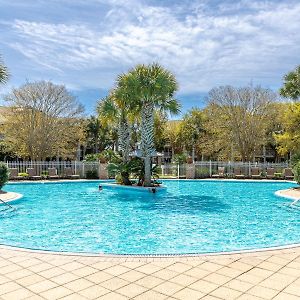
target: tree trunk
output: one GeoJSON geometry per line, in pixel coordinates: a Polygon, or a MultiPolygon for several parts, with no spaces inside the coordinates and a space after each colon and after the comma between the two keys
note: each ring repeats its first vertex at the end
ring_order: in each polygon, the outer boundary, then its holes
{"type": "Polygon", "coordinates": [[[151,157],[155,154],[154,143],[154,107],[152,101],[144,101],[144,104],[142,108],[141,117],[141,147],[142,157],[144,158],[145,168],[145,179],[144,186],[151,186],[151,157]]]}
{"type": "Polygon", "coordinates": [[[127,172],[122,172],[121,174],[123,183],[125,184],[123,185],[132,185],[132,184],[129,178],[129,173],[127,172]]]}
{"type": "Polygon", "coordinates": [[[145,171],[144,186],[148,187],[151,186],[151,158],[152,157],[148,156],[144,158],[145,166],[145,171]]]}
{"type": "Polygon", "coordinates": [[[194,164],[195,161],[195,145],[193,142],[192,153],[192,160],[194,164]]]}
{"type": "Polygon", "coordinates": [[[118,139],[120,143],[120,150],[122,151],[123,161],[125,162],[129,161],[130,143],[130,130],[129,125],[124,115],[122,115],[120,121],[118,133],[119,138],[118,139]]]}

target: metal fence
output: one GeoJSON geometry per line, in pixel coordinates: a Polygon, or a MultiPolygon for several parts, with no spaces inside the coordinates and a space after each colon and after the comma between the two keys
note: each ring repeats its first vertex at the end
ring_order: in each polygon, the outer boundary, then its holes
{"type": "MultiPolygon", "coordinates": [[[[246,176],[250,176],[252,167],[258,167],[263,174],[267,168],[274,168],[276,173],[282,173],[284,168],[290,167],[288,163],[268,163],[236,162],[201,161],[194,164],[165,164],[158,167],[158,173],[160,177],[173,178],[186,178],[188,169],[194,166],[194,178],[206,178],[218,173],[218,167],[224,167],[226,176],[231,177],[233,176],[235,168],[240,168],[242,174],[246,176]]],[[[6,163],[9,168],[16,168],[19,173],[27,173],[27,168],[34,168],[36,175],[43,176],[41,175],[48,176],[48,168],[56,168],[59,176],[64,176],[66,168],[71,168],[72,173],[80,176],[80,178],[86,178],[87,173],[90,171],[96,172],[97,176],[106,168],[106,165],[98,162],[72,161],[11,161],[6,163]]]]}
{"type": "Polygon", "coordinates": [[[86,178],[87,173],[90,171],[96,172],[97,176],[99,177],[101,169],[106,167],[98,162],[69,161],[58,161],[60,162],[54,161],[11,161],[6,163],[9,168],[16,168],[18,171],[18,173],[23,173],[24,175],[27,173],[27,169],[32,168],[35,170],[35,174],[39,176],[47,176],[49,168],[55,168],[57,171],[57,175],[64,177],[66,168],[71,168],[73,174],[78,175],[82,178],[86,178]]]}
{"type": "Polygon", "coordinates": [[[264,163],[242,162],[232,162],[210,161],[203,161],[197,162],[191,165],[187,164],[165,164],[159,167],[159,173],[161,177],[187,178],[187,169],[191,166],[195,166],[195,178],[205,178],[210,177],[214,174],[218,174],[218,167],[224,167],[224,172],[227,177],[233,177],[234,173],[234,169],[238,168],[241,170],[241,174],[243,174],[247,177],[251,176],[251,169],[255,167],[259,169],[262,174],[266,173],[267,168],[274,168],[275,173],[282,173],[284,169],[290,167],[288,162],[282,163],[264,163]]]}

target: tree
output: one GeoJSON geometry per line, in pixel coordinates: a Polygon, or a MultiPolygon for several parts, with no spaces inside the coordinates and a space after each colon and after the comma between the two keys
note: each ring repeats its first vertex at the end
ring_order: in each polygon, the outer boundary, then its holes
{"type": "Polygon", "coordinates": [[[300,64],[295,70],[290,72],[284,76],[284,84],[282,88],[280,89],[280,93],[283,97],[288,98],[290,98],[294,100],[300,100],[300,64]]]}
{"type": "Polygon", "coordinates": [[[286,109],[284,110],[282,118],[282,131],[274,134],[275,139],[277,143],[277,149],[280,155],[285,155],[291,152],[297,155],[300,155],[300,103],[299,102],[288,104],[286,109]]]}
{"type": "Polygon", "coordinates": [[[199,147],[203,158],[207,158],[213,160],[233,160],[237,155],[240,159],[238,152],[233,148],[233,144],[230,137],[231,136],[231,132],[230,128],[227,123],[228,117],[224,112],[220,111],[219,107],[215,105],[209,104],[203,111],[205,118],[203,126],[204,126],[204,133],[201,137],[202,142],[199,147]]]}
{"type": "Polygon", "coordinates": [[[101,120],[97,117],[92,116],[87,120],[85,129],[86,137],[86,146],[87,148],[92,150],[92,153],[96,153],[96,154],[106,149],[107,146],[111,144],[109,133],[109,128],[103,124],[102,124],[101,120]]]}
{"type": "Polygon", "coordinates": [[[115,89],[110,94],[110,95],[100,101],[97,108],[98,113],[101,120],[107,124],[117,123],[118,139],[119,146],[122,153],[123,161],[126,162],[129,160],[131,131],[130,133],[130,120],[133,114],[131,104],[127,96],[121,90],[115,89]]]}
{"type": "Polygon", "coordinates": [[[210,91],[208,97],[209,103],[214,108],[215,118],[222,118],[223,125],[226,129],[228,134],[226,143],[232,143],[232,148],[237,149],[243,161],[254,159],[255,151],[260,147],[266,143],[266,133],[270,119],[270,113],[274,108],[273,104],[277,101],[277,95],[270,90],[252,86],[237,88],[230,86],[221,86],[210,91]]]}
{"type": "Polygon", "coordinates": [[[9,77],[9,74],[7,68],[3,63],[1,60],[1,56],[0,58],[0,84],[2,84],[6,83],[9,77]]]}
{"type": "Polygon", "coordinates": [[[9,170],[6,164],[1,162],[0,163],[0,193],[1,191],[4,186],[8,181],[9,177],[9,170]]]}
{"type": "Polygon", "coordinates": [[[166,141],[164,133],[166,128],[167,121],[167,117],[166,114],[160,111],[155,111],[154,118],[154,146],[157,151],[163,151],[166,141]]]}
{"type": "Polygon", "coordinates": [[[127,73],[122,75],[118,78],[117,85],[119,91],[124,95],[128,95],[131,101],[138,109],[140,113],[141,125],[140,124],[141,140],[141,149],[145,167],[145,186],[151,186],[151,157],[155,154],[154,141],[154,111],[157,109],[175,114],[179,112],[179,104],[173,97],[178,88],[176,80],[173,74],[158,64],[153,64],[149,65],[138,65],[127,73]]]}
{"type": "Polygon", "coordinates": [[[10,144],[14,152],[19,156],[36,160],[42,160],[53,157],[75,157],[78,145],[84,137],[83,128],[80,117],[83,110],[82,106],[78,104],[76,100],[66,89],[64,85],[57,85],[50,82],[42,81],[38,82],[27,83],[19,88],[15,88],[6,98],[9,104],[9,109],[4,126],[4,141],[10,144]]]}
{"type": "Polygon", "coordinates": [[[174,156],[175,152],[182,152],[183,149],[182,144],[180,132],[182,120],[171,120],[167,122],[164,133],[165,138],[166,142],[166,145],[170,147],[171,149],[172,158],[174,156]]]}
{"type": "Polygon", "coordinates": [[[200,109],[196,108],[192,108],[189,112],[185,114],[180,127],[180,133],[182,141],[186,149],[192,152],[192,158],[194,162],[195,160],[195,154],[196,148],[201,148],[199,147],[198,147],[201,143],[200,137],[201,138],[205,131],[204,126],[205,115],[204,114],[200,109]]]}

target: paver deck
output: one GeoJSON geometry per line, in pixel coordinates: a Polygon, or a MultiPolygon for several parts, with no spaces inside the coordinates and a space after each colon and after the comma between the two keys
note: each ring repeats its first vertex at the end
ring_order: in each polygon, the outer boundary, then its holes
{"type": "Polygon", "coordinates": [[[69,255],[36,252],[4,247],[0,247],[0,300],[43,299],[69,299],[73,300],[86,299],[156,299],[184,299],[191,300],[196,299],[215,300],[222,299],[226,300],[235,299],[245,300],[264,299],[287,300],[300,299],[300,247],[286,249],[237,254],[211,255],[212,256],[203,255],[192,257],[185,256],[179,257],[151,257],[91,256],[69,255]]]}

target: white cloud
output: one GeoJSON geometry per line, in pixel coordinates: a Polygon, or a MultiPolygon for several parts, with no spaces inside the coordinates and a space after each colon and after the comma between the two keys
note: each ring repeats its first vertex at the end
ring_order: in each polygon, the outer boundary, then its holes
{"type": "MultiPolygon", "coordinates": [[[[20,52],[35,63],[57,75],[62,80],[66,78],[75,85],[97,88],[101,83],[101,87],[109,89],[113,83],[116,74],[129,68],[138,63],[159,62],[176,73],[183,92],[206,91],[217,84],[247,84],[253,79],[257,84],[262,80],[265,85],[276,86],[280,82],[282,74],[295,65],[300,52],[300,4],[290,2],[282,3],[262,1],[242,1],[219,6],[217,11],[209,11],[202,1],[193,4],[189,11],[184,7],[177,6],[176,8],[152,6],[138,2],[109,0],[110,7],[100,23],[73,24],[69,22],[57,24],[17,20],[11,25],[16,37],[15,41],[9,43],[11,47],[20,52]],[[237,14],[240,9],[242,13],[237,14]]],[[[108,1],[97,0],[103,3],[108,1]]]]}

